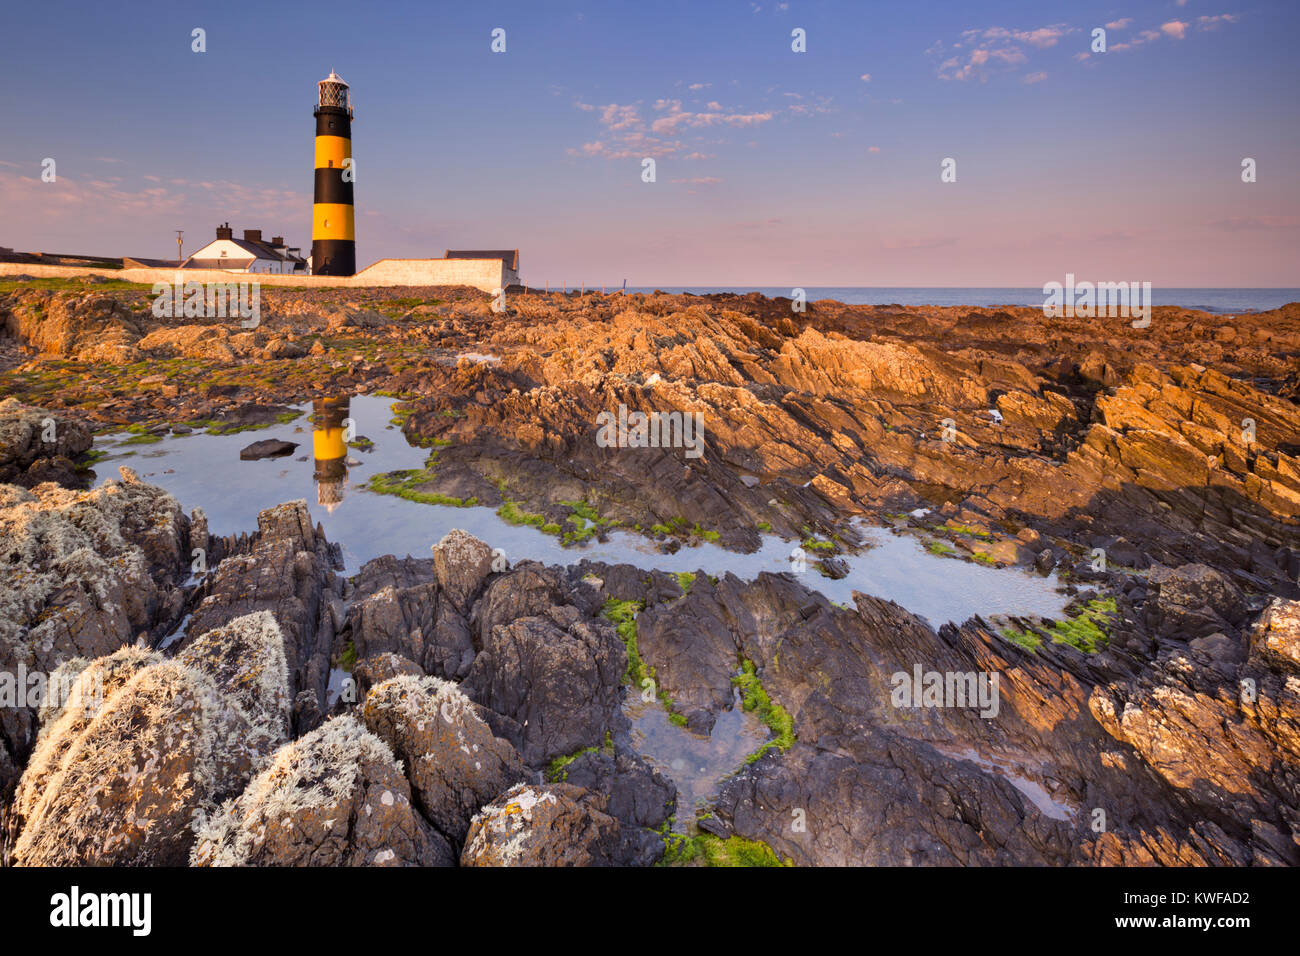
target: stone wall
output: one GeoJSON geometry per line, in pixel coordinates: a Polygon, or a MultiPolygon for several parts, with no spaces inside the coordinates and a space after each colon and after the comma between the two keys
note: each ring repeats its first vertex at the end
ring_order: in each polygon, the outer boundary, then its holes
{"type": "MultiPolygon", "coordinates": [[[[491,293],[518,280],[500,259],[382,259],[353,277],[258,274],[254,277],[262,286],[327,287],[467,285],[491,293]]],[[[217,282],[249,281],[249,273],[202,269],[178,270],[173,268],[151,269],[101,269],[71,266],[56,266],[20,263],[0,263],[0,276],[28,275],[39,278],[94,275],[116,280],[151,285],[158,282],[173,283],[179,274],[181,281],[217,282]]]]}

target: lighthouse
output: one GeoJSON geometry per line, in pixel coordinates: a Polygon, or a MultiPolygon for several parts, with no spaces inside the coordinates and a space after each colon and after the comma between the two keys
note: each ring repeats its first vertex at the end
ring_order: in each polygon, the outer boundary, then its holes
{"type": "Polygon", "coordinates": [[[353,194],[354,178],[351,145],[351,122],[353,115],[348,84],[332,71],[328,77],[318,83],[318,103],[313,113],[316,119],[314,189],[311,259],[313,275],[350,276],[356,273],[353,194]]]}

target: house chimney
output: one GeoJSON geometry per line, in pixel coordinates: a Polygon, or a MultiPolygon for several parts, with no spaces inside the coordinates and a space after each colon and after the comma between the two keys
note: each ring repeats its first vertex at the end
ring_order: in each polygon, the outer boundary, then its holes
{"type": "Polygon", "coordinates": [[[216,238],[219,240],[224,239],[229,240],[233,238],[233,232],[228,222],[226,224],[220,225],[216,228],[216,238]]]}
{"type": "Polygon", "coordinates": [[[246,229],[244,232],[244,240],[250,242],[255,242],[259,243],[262,241],[261,236],[261,230],[246,229]]]}
{"type": "Polygon", "coordinates": [[[278,237],[272,237],[270,245],[274,247],[284,247],[284,241],[283,237],[276,236],[278,237]]]}

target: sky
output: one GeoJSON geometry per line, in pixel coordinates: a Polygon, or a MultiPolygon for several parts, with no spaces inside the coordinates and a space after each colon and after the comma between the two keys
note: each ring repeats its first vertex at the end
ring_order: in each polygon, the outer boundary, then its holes
{"type": "Polygon", "coordinates": [[[222,221],[310,248],[315,84],[333,69],[353,87],[357,266],[386,257],[437,257],[448,248],[518,248],[527,283],[650,286],[1040,286],[1049,281],[1150,281],[1157,287],[1300,287],[1300,105],[1293,55],[1300,13],[1297,0],[775,2],[768,0],[469,3],[69,3],[7,4],[0,36],[0,245],[26,251],[174,258],[176,229],[184,229],[187,254],[211,239],[222,221]],[[955,159],[955,182],[941,182],[943,160],[955,159]],[[56,181],[41,181],[44,159],[55,159],[56,181]],[[1241,181],[1245,158],[1255,160],[1256,182],[1241,181]],[[1105,29],[1106,52],[1092,52],[1096,28],[1105,29]],[[193,29],[204,29],[206,52],[193,51],[193,29]],[[495,29],[505,30],[505,53],[491,50],[495,29]],[[642,181],[647,157],[655,161],[654,182],[642,181]],[[795,29],[804,31],[805,52],[793,51],[795,29]]]}

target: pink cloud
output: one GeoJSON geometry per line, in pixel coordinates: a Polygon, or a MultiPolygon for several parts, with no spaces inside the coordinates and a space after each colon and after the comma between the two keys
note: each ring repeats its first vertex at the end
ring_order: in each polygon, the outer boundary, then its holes
{"type": "Polygon", "coordinates": [[[1229,24],[1237,22],[1238,18],[1235,14],[1222,14],[1211,16],[1200,16],[1197,20],[1197,27],[1203,31],[1209,31],[1217,29],[1222,24],[1229,24]]]}

